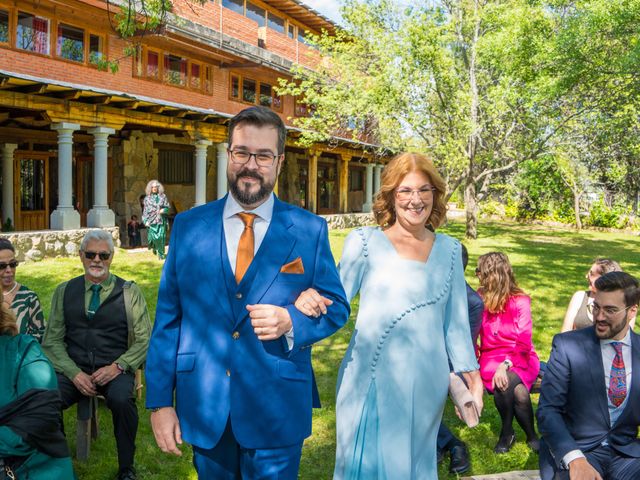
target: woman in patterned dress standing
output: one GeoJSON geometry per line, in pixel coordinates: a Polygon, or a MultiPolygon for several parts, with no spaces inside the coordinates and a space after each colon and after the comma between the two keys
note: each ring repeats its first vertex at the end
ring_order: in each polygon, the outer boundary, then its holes
{"type": "Polygon", "coordinates": [[[165,249],[167,225],[167,215],[169,211],[169,203],[167,197],[164,192],[164,187],[159,181],[154,179],[148,182],[145,191],[144,204],[142,220],[147,229],[148,241],[148,246],[161,260],[165,258],[165,249]]]}

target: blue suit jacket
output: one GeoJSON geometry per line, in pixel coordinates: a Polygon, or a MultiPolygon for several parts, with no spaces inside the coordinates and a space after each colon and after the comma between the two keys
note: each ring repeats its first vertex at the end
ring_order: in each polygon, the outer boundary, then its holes
{"type": "Polygon", "coordinates": [[[203,448],[210,448],[217,444],[230,417],[236,440],[245,448],[276,448],[301,443],[311,432],[312,403],[317,394],[311,364],[311,345],[333,333],[345,323],[349,315],[349,305],[339,278],[329,244],[326,222],[313,214],[275,199],[272,219],[264,239],[241,283],[236,284],[228,259],[222,219],[225,198],[177,215],[172,230],[169,254],[164,267],[159,289],[156,318],[147,356],[147,408],[170,406],[175,402],[184,440],[203,448]],[[288,309],[293,322],[294,348],[289,352],[284,337],[274,341],[259,342],[252,328],[246,305],[259,303],[282,306],[288,309]],[[310,286],[334,301],[326,314],[316,319],[304,316],[292,305],[299,294],[310,286]],[[305,273],[281,273],[281,267],[300,257],[305,273]]]}
{"type": "MultiPolygon", "coordinates": [[[[627,403],[615,425],[611,426],[607,402],[607,389],[599,340],[595,334],[595,327],[591,327],[559,334],[554,337],[551,354],[541,386],[541,393],[537,412],[538,428],[555,461],[555,468],[559,467],[562,458],[569,452],[576,449],[586,452],[598,447],[605,439],[614,450],[627,456],[640,457],[640,442],[637,438],[640,419],[640,337],[631,331],[632,357],[632,382],[627,403]]],[[[545,471],[542,454],[541,458],[541,471],[545,471]]]]}

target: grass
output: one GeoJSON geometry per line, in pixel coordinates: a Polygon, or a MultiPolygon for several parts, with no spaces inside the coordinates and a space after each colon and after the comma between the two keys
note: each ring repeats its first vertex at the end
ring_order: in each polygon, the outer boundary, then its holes
{"type": "MultiPolygon", "coordinates": [[[[605,256],[615,259],[632,275],[639,275],[640,244],[635,236],[618,233],[580,232],[541,226],[525,226],[512,223],[486,223],[479,226],[479,239],[465,242],[471,255],[467,276],[472,286],[478,287],[473,272],[478,255],[499,249],[509,255],[519,283],[532,297],[534,343],[541,360],[548,359],[552,336],[559,331],[566,307],[573,292],[586,286],[584,275],[594,257],[605,256]]],[[[334,394],[338,368],[352,332],[357,306],[356,298],[351,319],[342,330],[314,347],[314,365],[323,407],[314,411],[313,435],[305,443],[301,463],[300,478],[308,480],[330,479],[333,471],[335,444],[335,411],[334,394]]],[[[453,432],[468,444],[472,459],[472,473],[481,474],[537,468],[537,457],[525,445],[523,432],[516,426],[518,441],[512,451],[498,457],[491,452],[497,440],[500,422],[491,398],[487,397],[481,424],[475,429],[464,428],[449,404],[444,417],[453,432]]],[[[143,402],[138,402],[140,423],[137,440],[136,464],[141,479],[195,479],[189,447],[184,446],[182,458],[165,455],[156,448],[143,402]]],[[[56,284],[83,272],[78,259],[57,259],[22,265],[18,269],[18,279],[37,292],[48,315],[51,296],[56,284]]],[[[91,457],[87,463],[73,462],[80,479],[95,480],[112,479],[116,472],[117,464],[109,410],[100,406],[100,436],[92,445],[91,457]]],[[[111,270],[124,278],[135,280],[142,289],[153,317],[161,265],[151,254],[118,251],[111,270]]],[[[75,452],[75,409],[65,413],[65,427],[71,449],[75,452]]],[[[335,257],[339,259],[347,231],[332,231],[330,240],[335,257]]],[[[441,230],[461,240],[464,234],[464,224],[453,222],[441,230]]],[[[445,460],[439,471],[439,479],[456,479],[447,473],[445,460]]],[[[538,398],[535,394],[532,401],[537,405],[538,398]]]]}

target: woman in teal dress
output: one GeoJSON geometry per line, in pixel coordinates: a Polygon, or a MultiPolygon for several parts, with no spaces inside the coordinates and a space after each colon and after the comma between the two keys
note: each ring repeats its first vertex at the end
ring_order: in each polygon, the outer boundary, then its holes
{"type": "Polygon", "coordinates": [[[19,333],[27,334],[33,336],[37,341],[41,343],[45,328],[44,314],[37,294],[24,285],[20,284],[16,279],[16,273],[18,265],[15,253],[15,248],[9,240],[0,237],[0,286],[3,295],[2,300],[2,304],[6,307],[12,310],[15,316],[19,333]]]}
{"type": "Polygon", "coordinates": [[[55,372],[35,339],[28,335],[19,334],[13,314],[3,306],[0,310],[0,388],[0,458],[12,468],[17,479],[41,480],[67,480],[75,478],[67,444],[61,428],[60,403],[55,372]]]}
{"type": "MultiPolygon", "coordinates": [[[[445,235],[431,232],[445,220],[444,182],[428,159],[422,155],[405,153],[395,158],[383,171],[381,191],[377,194],[374,211],[379,227],[358,228],[347,237],[339,267],[342,283],[350,300],[360,291],[359,309],[354,332],[339,371],[336,406],[337,449],[334,479],[418,480],[437,479],[436,438],[447,396],[449,380],[449,359],[456,372],[465,372],[478,408],[482,409],[482,387],[469,329],[466,293],[459,242],[445,235]]],[[[306,291],[295,304],[306,315],[318,314],[319,310],[330,308],[315,291],[306,291]]]]}
{"type": "Polygon", "coordinates": [[[142,220],[147,229],[148,247],[161,259],[165,259],[165,250],[167,226],[167,217],[169,210],[169,203],[167,197],[164,192],[164,188],[160,182],[156,180],[151,180],[147,185],[145,192],[144,204],[142,220]]]}

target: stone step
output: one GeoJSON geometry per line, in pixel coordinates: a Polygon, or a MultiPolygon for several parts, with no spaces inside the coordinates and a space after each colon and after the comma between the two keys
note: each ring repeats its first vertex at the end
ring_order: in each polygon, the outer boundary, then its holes
{"type": "Polygon", "coordinates": [[[486,475],[476,475],[472,476],[462,477],[461,480],[530,480],[540,480],[540,474],[538,470],[531,470],[527,471],[517,471],[501,473],[486,475]]]}

